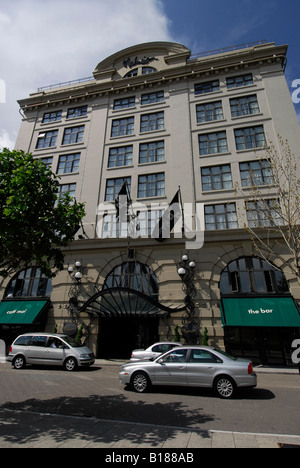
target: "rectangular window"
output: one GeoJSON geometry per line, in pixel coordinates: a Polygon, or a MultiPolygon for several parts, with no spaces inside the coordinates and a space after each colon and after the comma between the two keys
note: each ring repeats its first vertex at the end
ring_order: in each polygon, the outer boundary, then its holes
{"type": "Polygon", "coordinates": [[[220,85],[219,80],[214,80],[216,81],[211,81],[199,84],[195,84],[195,88],[194,86],[195,91],[195,95],[199,95],[213,92],[221,90],[220,89],[220,85]]]}
{"type": "Polygon", "coordinates": [[[142,164],[156,162],[160,162],[165,160],[165,156],[164,141],[156,141],[158,142],[140,144],[139,157],[139,163],[142,164]]]}
{"type": "Polygon", "coordinates": [[[130,190],[131,184],[131,177],[123,177],[125,178],[121,178],[111,179],[107,180],[106,187],[105,201],[115,201],[125,181],[126,183],[127,181],[128,187],[129,191],[130,190]]]}
{"type": "Polygon", "coordinates": [[[260,161],[255,161],[240,163],[240,168],[241,182],[243,187],[247,187],[265,185],[270,185],[274,182],[274,178],[272,168],[268,160],[258,160],[260,161]]]}
{"type": "Polygon", "coordinates": [[[154,104],[154,103],[163,102],[164,100],[164,91],[158,91],[160,92],[155,92],[147,94],[142,95],[141,98],[141,105],[154,104]]]}
{"type": "Polygon", "coordinates": [[[242,87],[250,85],[253,85],[253,77],[251,73],[250,74],[246,74],[228,78],[226,79],[227,89],[231,89],[235,88],[242,87]]]}
{"type": "Polygon", "coordinates": [[[113,109],[116,110],[124,109],[134,107],[135,105],[135,96],[133,96],[131,97],[118,99],[114,100],[114,105],[113,109]]]}
{"type": "Polygon", "coordinates": [[[45,123],[49,123],[57,121],[60,121],[62,116],[62,111],[60,110],[61,111],[56,111],[44,113],[42,122],[45,123]]]}
{"type": "Polygon", "coordinates": [[[246,210],[248,222],[249,227],[253,228],[258,227],[266,227],[282,225],[283,221],[282,220],[281,208],[279,200],[275,199],[268,199],[264,200],[258,200],[250,201],[246,202],[246,210]]]}
{"type": "Polygon", "coordinates": [[[58,130],[52,130],[54,131],[41,132],[38,137],[36,148],[37,149],[52,147],[55,147],[56,145],[57,138],[58,134],[58,130]]]}
{"type": "Polygon", "coordinates": [[[263,126],[262,125],[258,126],[240,129],[234,131],[235,135],[236,146],[237,150],[241,150],[257,148],[264,147],[266,143],[265,135],[263,126]]]}
{"type": "Polygon", "coordinates": [[[132,163],[133,146],[131,145],[132,146],[127,146],[115,148],[111,148],[109,152],[109,156],[108,167],[110,168],[115,167],[119,167],[131,165],[132,163]]]}
{"type": "Polygon", "coordinates": [[[53,157],[47,157],[39,159],[41,161],[47,166],[49,167],[47,168],[51,168],[53,160],[53,157]]]}
{"type": "Polygon", "coordinates": [[[241,97],[241,98],[230,99],[230,103],[231,113],[232,117],[238,117],[246,115],[258,114],[260,111],[256,95],[252,95],[254,96],[241,97]]]}
{"type": "Polygon", "coordinates": [[[220,153],[224,153],[228,151],[228,147],[227,143],[226,132],[220,132],[207,134],[199,135],[199,143],[200,155],[206,155],[220,153]]]}
{"type": "Polygon", "coordinates": [[[58,198],[59,200],[63,198],[67,193],[70,197],[75,198],[76,184],[77,183],[72,183],[70,184],[63,184],[59,186],[58,198]]]}
{"type": "Polygon", "coordinates": [[[82,117],[87,115],[87,105],[83,106],[68,109],[67,115],[67,119],[82,117]]]}
{"type": "Polygon", "coordinates": [[[161,196],[165,195],[165,173],[159,173],[155,174],[139,176],[138,187],[138,198],[147,198],[161,196]]]}
{"type": "Polygon", "coordinates": [[[112,125],[111,137],[116,137],[121,136],[132,135],[134,132],[134,117],[129,117],[127,118],[113,120],[112,125]]]}
{"type": "Polygon", "coordinates": [[[85,127],[83,124],[82,126],[67,128],[65,129],[63,138],[62,145],[73,144],[79,143],[83,141],[84,127],[85,127]]]}
{"type": "Polygon", "coordinates": [[[57,172],[59,174],[64,174],[77,172],[79,171],[80,153],[75,153],[73,154],[63,155],[59,157],[58,167],[57,172]]]}
{"type": "Polygon", "coordinates": [[[238,228],[238,222],[236,208],[236,203],[228,203],[226,204],[209,205],[205,206],[205,226],[207,231],[215,230],[219,230],[234,229],[238,228]]]}
{"type": "Polygon", "coordinates": [[[231,168],[229,164],[227,165],[215,166],[203,168],[201,169],[202,183],[202,190],[207,191],[227,189],[232,189],[233,187],[231,168]]]}
{"type": "Polygon", "coordinates": [[[197,123],[210,122],[210,121],[221,120],[225,117],[223,115],[222,102],[220,101],[212,103],[197,105],[196,107],[197,123]]]}
{"type": "Polygon", "coordinates": [[[163,130],[164,128],[164,112],[158,112],[156,113],[146,114],[141,116],[141,120],[140,131],[141,133],[151,131],[159,130],[163,130]]]}

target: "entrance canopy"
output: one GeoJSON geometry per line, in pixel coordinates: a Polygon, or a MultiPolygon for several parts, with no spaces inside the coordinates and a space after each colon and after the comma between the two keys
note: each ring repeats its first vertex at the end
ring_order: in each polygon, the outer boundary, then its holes
{"type": "Polygon", "coordinates": [[[300,318],[299,311],[292,297],[246,297],[244,298],[223,298],[221,302],[222,318],[223,325],[227,326],[244,327],[300,327],[300,318]]]}
{"type": "Polygon", "coordinates": [[[22,300],[20,301],[4,301],[0,303],[0,325],[25,325],[32,324],[36,321],[39,316],[46,308],[50,301],[45,300],[33,301],[35,300],[29,301],[22,300]]]}
{"type": "MultiPolygon", "coordinates": [[[[91,315],[102,317],[113,318],[121,317],[126,318],[135,316],[144,317],[152,317],[163,316],[167,317],[172,312],[179,312],[185,310],[185,306],[177,309],[173,309],[165,305],[141,292],[127,288],[116,287],[102,290],[89,299],[80,309],[74,309],[75,312],[79,313],[85,311],[91,315]]],[[[70,305],[72,306],[72,301],[70,301],[70,305]]]]}

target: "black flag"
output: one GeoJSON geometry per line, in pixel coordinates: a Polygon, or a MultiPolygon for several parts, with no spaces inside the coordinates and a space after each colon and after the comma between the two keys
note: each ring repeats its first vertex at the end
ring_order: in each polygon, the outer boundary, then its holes
{"type": "Polygon", "coordinates": [[[116,218],[119,219],[120,215],[120,211],[122,214],[126,213],[126,220],[124,216],[119,220],[122,222],[127,222],[128,207],[131,203],[131,201],[130,197],[128,193],[128,184],[126,180],[123,184],[121,189],[116,199],[115,200],[116,214],[116,218]]]}
{"type": "Polygon", "coordinates": [[[159,242],[163,242],[166,238],[170,238],[170,234],[178,220],[182,217],[182,210],[180,193],[180,189],[179,189],[172,200],[168,207],[163,214],[154,230],[153,237],[159,242]]]}

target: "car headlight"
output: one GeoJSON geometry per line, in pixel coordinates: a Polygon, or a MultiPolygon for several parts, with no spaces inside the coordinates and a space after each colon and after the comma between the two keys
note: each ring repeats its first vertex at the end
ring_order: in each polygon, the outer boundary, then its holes
{"type": "Polygon", "coordinates": [[[90,355],[88,354],[82,354],[81,353],[80,358],[85,359],[89,359],[90,357],[90,355]]]}

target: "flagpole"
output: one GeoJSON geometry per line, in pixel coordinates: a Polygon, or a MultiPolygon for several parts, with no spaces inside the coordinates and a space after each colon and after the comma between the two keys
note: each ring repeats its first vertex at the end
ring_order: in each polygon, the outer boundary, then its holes
{"type": "Polygon", "coordinates": [[[179,184],[178,188],[179,188],[178,192],[179,190],[179,198],[181,206],[182,212],[182,234],[186,233],[185,232],[185,227],[184,212],[184,208],[182,198],[181,187],[179,184]]]}

